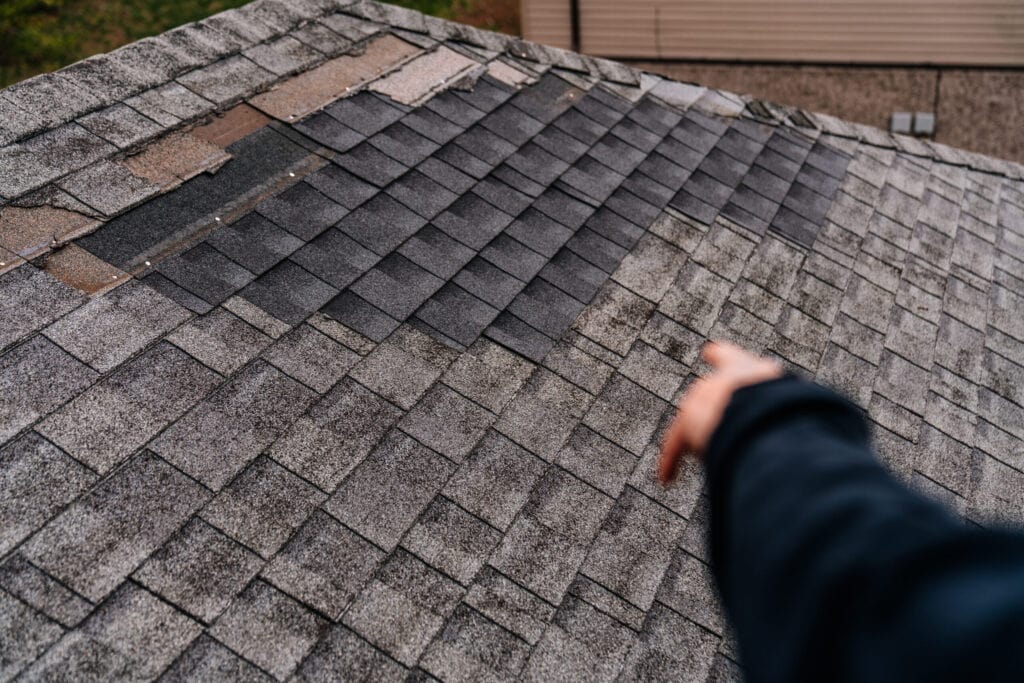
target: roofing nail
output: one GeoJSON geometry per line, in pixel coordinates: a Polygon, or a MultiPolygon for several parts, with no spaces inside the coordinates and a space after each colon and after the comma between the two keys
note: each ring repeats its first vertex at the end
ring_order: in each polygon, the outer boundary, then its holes
{"type": "Polygon", "coordinates": [[[151,262],[149,261],[145,261],[145,265],[148,267],[149,266],[151,266],[151,262]]]}
{"type": "Polygon", "coordinates": [[[217,222],[221,222],[221,218],[219,217],[215,217],[215,221],[217,222]]]}

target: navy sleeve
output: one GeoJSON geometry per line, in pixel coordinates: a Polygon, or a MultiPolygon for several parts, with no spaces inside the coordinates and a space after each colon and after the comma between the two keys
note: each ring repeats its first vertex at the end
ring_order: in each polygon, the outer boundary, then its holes
{"type": "Polygon", "coordinates": [[[867,423],[856,405],[822,387],[790,376],[738,390],[733,397],[706,453],[711,511],[711,556],[719,592],[734,626],[749,683],[779,683],[810,681],[1024,681],[1024,536],[968,527],[940,506],[906,488],[887,473],[872,454],[867,423]]]}

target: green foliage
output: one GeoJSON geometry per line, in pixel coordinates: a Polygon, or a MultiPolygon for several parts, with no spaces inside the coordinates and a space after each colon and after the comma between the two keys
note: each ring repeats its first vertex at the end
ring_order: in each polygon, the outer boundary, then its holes
{"type": "Polygon", "coordinates": [[[70,46],[67,36],[39,31],[39,19],[58,15],[64,2],[63,0],[11,0],[0,4],[0,66],[2,70],[30,59],[46,62],[52,61],[53,57],[68,50],[70,46]]]}
{"type": "MultiPolygon", "coordinates": [[[[126,43],[244,4],[250,0],[0,0],[0,88],[39,73],[52,71],[95,54],[106,52],[126,43]]],[[[397,4],[426,13],[494,29],[516,32],[518,23],[518,0],[389,0],[397,4]]]]}
{"type": "Polygon", "coordinates": [[[427,14],[432,14],[435,16],[441,16],[452,19],[454,0],[385,0],[393,5],[400,5],[427,14]]]}
{"type": "Polygon", "coordinates": [[[392,4],[398,5],[432,15],[450,18],[452,6],[452,0],[390,0],[392,4]]]}
{"type": "Polygon", "coordinates": [[[126,43],[190,22],[229,8],[245,4],[247,0],[140,0],[0,0],[0,87],[41,72],[51,71],[94,54],[106,52],[126,43]]]}
{"type": "Polygon", "coordinates": [[[0,4],[0,30],[19,16],[24,16],[30,13],[48,9],[53,10],[59,9],[64,3],[64,0],[5,0],[4,4],[0,4]]]}

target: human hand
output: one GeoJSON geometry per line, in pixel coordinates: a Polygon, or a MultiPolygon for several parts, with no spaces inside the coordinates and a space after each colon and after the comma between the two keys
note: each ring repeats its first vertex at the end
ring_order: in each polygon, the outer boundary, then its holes
{"type": "Polygon", "coordinates": [[[711,436],[717,427],[734,392],[740,388],[783,376],[783,369],[779,363],[759,356],[730,343],[709,341],[702,350],[702,357],[713,367],[710,373],[694,381],[681,398],[676,415],[663,440],[657,468],[659,480],[667,484],[675,478],[680,461],[686,452],[702,455],[711,436]]]}

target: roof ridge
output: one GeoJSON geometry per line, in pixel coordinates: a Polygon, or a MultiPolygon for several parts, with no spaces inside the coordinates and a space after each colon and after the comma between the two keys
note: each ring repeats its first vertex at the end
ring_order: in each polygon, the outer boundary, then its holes
{"type": "MultiPolygon", "coordinates": [[[[364,49],[370,37],[389,32],[425,52],[446,45],[486,66],[500,59],[535,73],[554,69],[565,78],[594,79],[634,102],[646,93],[682,110],[693,108],[719,116],[742,117],[792,129],[812,137],[827,135],[1011,179],[1024,179],[1024,165],[915,138],[891,134],[873,127],[655,75],[615,61],[580,54],[453,22],[375,0],[259,0],[89,58],[53,72],[42,74],[0,90],[0,159],[8,169],[0,172],[0,207],[96,163],[120,158],[144,144],[191,125],[336,58],[364,49]],[[230,80],[209,88],[209,78],[230,80]]],[[[362,88],[386,74],[381,71],[358,85],[362,88]]]]}

